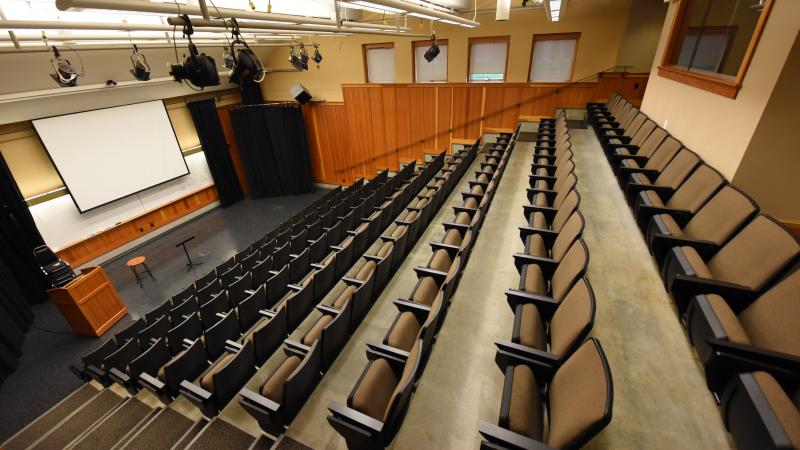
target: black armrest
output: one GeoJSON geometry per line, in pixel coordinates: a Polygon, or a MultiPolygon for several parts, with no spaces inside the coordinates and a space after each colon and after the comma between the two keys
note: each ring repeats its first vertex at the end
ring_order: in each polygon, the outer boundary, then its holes
{"type": "Polygon", "coordinates": [[[504,371],[509,366],[525,365],[531,369],[534,373],[535,378],[539,381],[545,383],[550,381],[558,368],[558,366],[550,364],[547,362],[529,358],[518,354],[509,352],[502,350],[498,350],[495,357],[495,361],[499,368],[504,371]]]}
{"type": "Polygon", "coordinates": [[[372,261],[376,263],[380,263],[381,262],[386,258],[375,255],[364,254],[362,257],[368,261],[372,261]]]}
{"type": "Polygon", "coordinates": [[[361,286],[366,283],[366,280],[361,280],[351,277],[349,277],[345,276],[347,277],[342,277],[341,280],[342,281],[347,284],[353,286],[361,286]]]}
{"type": "Polygon", "coordinates": [[[724,298],[733,311],[737,314],[754,301],[758,294],[758,292],[747,287],[735,284],[712,279],[702,278],[694,276],[682,274],[677,274],[674,279],[672,285],[672,293],[680,293],[681,299],[675,299],[678,304],[679,311],[685,311],[686,304],[682,304],[679,302],[687,301],[695,295],[704,294],[717,294],[724,298]]]}
{"type": "MultiPolygon", "coordinates": [[[[614,165],[619,166],[622,161],[628,159],[632,160],[641,165],[645,164],[649,159],[649,157],[644,155],[634,154],[627,154],[611,152],[609,158],[613,161],[614,165]]],[[[626,144],[623,148],[629,148],[634,147],[638,149],[638,146],[626,144]]],[[[608,145],[614,145],[613,143],[608,145]]]]}
{"type": "Polygon", "coordinates": [[[276,314],[276,312],[268,310],[263,310],[263,309],[258,311],[259,315],[260,315],[268,319],[272,319],[276,314]]]}
{"type": "Polygon", "coordinates": [[[454,253],[458,252],[460,250],[460,246],[448,244],[446,244],[439,242],[430,242],[429,244],[434,252],[438,250],[444,250],[448,251],[448,254],[452,257],[454,253]]]}
{"type": "Polygon", "coordinates": [[[659,185],[647,184],[642,184],[634,182],[628,182],[626,186],[626,191],[629,197],[632,198],[640,192],[646,190],[652,190],[660,195],[665,194],[670,195],[675,191],[671,187],[659,185]]]}
{"type": "Polygon", "coordinates": [[[330,245],[332,246],[328,246],[333,250],[338,252],[344,249],[343,248],[343,247],[338,245],[330,245]]]}
{"type": "Polygon", "coordinates": [[[556,181],[557,179],[555,176],[530,174],[528,177],[529,177],[529,185],[534,186],[533,182],[541,180],[547,181],[548,183],[556,181]]]}
{"type": "Polygon", "coordinates": [[[317,263],[311,263],[310,265],[313,269],[320,270],[324,269],[325,267],[324,265],[317,263]]]}
{"type": "Polygon", "coordinates": [[[693,248],[697,251],[701,258],[705,261],[711,258],[720,248],[716,243],[709,241],[691,239],[683,236],[677,236],[660,233],[655,233],[651,238],[650,246],[655,254],[657,249],[664,253],[668,248],[684,246],[688,246],[693,248]]]}
{"type": "Polygon", "coordinates": [[[525,436],[487,422],[482,420],[479,426],[479,432],[489,443],[494,445],[484,447],[501,450],[510,449],[516,450],[520,449],[529,450],[556,450],[543,443],[529,438],[525,436]]]}
{"type": "MultiPolygon", "coordinates": [[[[601,136],[601,142],[606,150],[610,149],[609,145],[615,145],[620,143],[614,143],[610,142],[611,139],[615,139],[619,141],[623,144],[629,144],[632,138],[633,137],[622,134],[606,134],[601,136]]],[[[621,131],[624,132],[624,130],[621,131]]]]}
{"type": "Polygon", "coordinates": [[[316,309],[322,313],[326,314],[336,315],[341,311],[331,306],[321,304],[317,304],[316,309]]]}
{"type": "Polygon", "coordinates": [[[558,266],[558,261],[551,258],[540,257],[521,253],[517,253],[513,254],[515,266],[520,274],[524,265],[535,264],[539,266],[546,279],[550,279],[558,266]]]}
{"type": "Polygon", "coordinates": [[[400,312],[412,312],[416,311],[425,312],[426,314],[430,312],[431,308],[430,306],[424,304],[412,302],[405,299],[398,299],[393,302],[400,312]]]}
{"type": "Polygon", "coordinates": [[[517,305],[529,303],[536,306],[545,321],[549,321],[559,306],[559,302],[552,298],[552,297],[530,293],[516,289],[508,289],[505,293],[507,298],[507,302],[511,308],[513,313],[516,309],[517,305]]]}
{"type": "Polygon", "coordinates": [[[447,276],[447,272],[445,272],[429,268],[430,267],[425,267],[415,266],[414,270],[419,278],[424,278],[422,277],[430,276],[437,280],[441,284],[447,276]]]}
{"type": "Polygon", "coordinates": [[[369,349],[381,352],[382,353],[395,355],[396,357],[401,358],[407,359],[410,353],[387,345],[370,342],[365,343],[369,349]]]}
{"type": "Polygon", "coordinates": [[[226,350],[231,352],[232,353],[236,353],[242,350],[243,346],[243,344],[238,343],[231,340],[226,340],[225,343],[225,348],[226,350]]]}
{"type": "Polygon", "coordinates": [[[734,356],[740,359],[745,359],[754,364],[761,364],[782,369],[787,372],[795,373],[800,378],[800,357],[789,354],[743,344],[736,343],[726,340],[712,338],[708,338],[708,344],[714,351],[721,352],[729,356],[734,356]]]}
{"type": "Polygon", "coordinates": [[[274,414],[278,412],[281,405],[265,397],[246,388],[244,388],[239,391],[241,398],[240,402],[245,403],[250,407],[257,409],[268,415],[274,414]]]}
{"type": "Polygon", "coordinates": [[[179,391],[190,400],[203,408],[211,399],[212,395],[213,394],[187,380],[183,380],[180,384],[179,391]]]}
{"type": "Polygon", "coordinates": [[[108,376],[113,380],[118,383],[124,386],[129,386],[131,379],[127,374],[119,370],[115,367],[112,367],[108,372],[108,376]]]}
{"type": "Polygon", "coordinates": [[[530,236],[536,234],[541,236],[547,248],[551,248],[557,237],[559,233],[555,231],[548,229],[538,228],[527,226],[519,227],[521,240],[525,243],[526,239],[530,236]]]}
{"type": "Polygon", "coordinates": [[[87,375],[96,380],[101,381],[106,378],[106,373],[99,368],[93,365],[88,365],[85,371],[87,375]]]}
{"type": "MultiPolygon", "coordinates": [[[[338,418],[357,428],[362,428],[376,435],[382,432],[383,427],[383,423],[367,415],[335,402],[332,402],[328,404],[328,409],[334,417],[338,418]]],[[[362,433],[367,434],[367,432],[362,433]]]]}
{"type": "Polygon", "coordinates": [[[462,233],[462,234],[471,227],[467,224],[462,224],[451,222],[445,222],[441,224],[444,228],[446,232],[452,229],[455,229],[462,233]]]}
{"type": "Polygon", "coordinates": [[[500,350],[511,353],[515,353],[526,358],[538,360],[552,366],[556,367],[560,366],[563,361],[553,354],[534,348],[515,343],[505,340],[499,340],[494,343],[498,350],[500,350]]]}
{"type": "Polygon", "coordinates": [[[142,372],[139,376],[139,385],[152,392],[157,395],[159,395],[164,392],[166,385],[160,380],[146,373],[142,372]]]}
{"type": "Polygon", "coordinates": [[[637,173],[642,173],[649,178],[658,176],[659,172],[658,170],[640,167],[641,168],[631,167],[627,167],[619,166],[617,169],[618,175],[622,180],[626,179],[630,174],[637,173]]]}
{"type": "Polygon", "coordinates": [[[291,339],[285,339],[284,344],[290,349],[303,354],[304,356],[310,349],[310,347],[298,342],[291,339]]]}
{"type": "Polygon", "coordinates": [[[650,216],[657,214],[668,214],[672,216],[678,224],[678,225],[682,227],[690,220],[693,215],[690,211],[686,210],[666,207],[640,204],[637,210],[637,216],[647,215],[650,216]]]}
{"type": "Polygon", "coordinates": [[[538,193],[544,194],[548,202],[552,204],[553,201],[557,195],[557,191],[549,189],[545,189],[527,188],[528,199],[531,203],[535,197],[538,193]]]}
{"type": "Polygon", "coordinates": [[[523,205],[524,214],[527,219],[532,214],[536,212],[541,212],[545,217],[548,223],[552,221],[558,210],[557,208],[550,207],[546,207],[530,205],[523,205]]]}

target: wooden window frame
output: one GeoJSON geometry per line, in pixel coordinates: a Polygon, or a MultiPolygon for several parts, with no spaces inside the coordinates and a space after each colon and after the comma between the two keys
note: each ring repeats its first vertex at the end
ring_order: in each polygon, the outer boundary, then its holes
{"type": "Polygon", "coordinates": [[[510,51],[510,35],[503,36],[496,36],[474,37],[468,38],[467,80],[468,83],[504,83],[507,81],[508,73],[508,63],[510,51]],[[498,80],[471,80],[471,57],[472,45],[475,43],[506,43],[506,48],[505,65],[502,79],[498,80]]]}
{"type": "Polygon", "coordinates": [[[569,79],[565,82],[570,82],[573,80],[578,51],[580,43],[581,32],[574,32],[570,33],[560,33],[538,34],[532,34],[532,41],[527,78],[527,83],[540,83],[537,81],[532,81],[531,77],[533,66],[533,58],[535,49],[535,45],[538,40],[576,40],[575,49],[573,55],[569,79]]]}
{"type": "Polygon", "coordinates": [[[684,23],[687,7],[689,0],[679,0],[671,26],[670,33],[662,57],[661,63],[658,67],[658,75],[662,77],[733,99],[736,98],[748,69],[773,6],[776,0],[766,0],[758,20],[738,71],[735,77],[707,72],[700,72],[677,66],[671,63],[677,55],[682,38],[681,30],[684,23]]]}
{"type": "Polygon", "coordinates": [[[428,47],[435,41],[429,40],[412,41],[412,45],[411,49],[412,55],[412,79],[414,84],[436,84],[447,83],[449,80],[449,50],[448,39],[436,39],[437,45],[448,45],[448,63],[446,66],[446,80],[442,82],[418,82],[416,78],[416,48],[421,47],[428,47]]]}
{"type": "Polygon", "coordinates": [[[383,43],[362,44],[362,49],[363,63],[365,82],[367,84],[383,84],[381,83],[370,83],[369,78],[368,72],[367,51],[371,49],[375,49],[388,48],[394,49],[394,42],[385,42],[383,43]]]}

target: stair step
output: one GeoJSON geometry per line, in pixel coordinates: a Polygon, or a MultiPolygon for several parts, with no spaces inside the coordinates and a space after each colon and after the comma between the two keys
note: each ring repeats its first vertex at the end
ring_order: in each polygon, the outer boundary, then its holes
{"type": "Polygon", "coordinates": [[[86,403],[99,394],[100,391],[90,384],[86,383],[51,408],[37,419],[18,432],[2,444],[2,448],[8,450],[21,450],[26,448],[32,444],[46,433],[57,426],[74,412],[86,403]]]}
{"type": "Polygon", "coordinates": [[[192,420],[172,409],[167,407],[160,411],[144,424],[130,438],[127,442],[120,446],[120,450],[129,449],[168,450],[174,446],[195,424],[192,420]]]}
{"type": "Polygon", "coordinates": [[[189,444],[187,448],[193,450],[214,450],[224,448],[227,450],[247,450],[256,441],[255,437],[245,432],[233,425],[221,419],[217,418],[209,423],[189,444]]]}
{"type": "Polygon", "coordinates": [[[76,450],[109,449],[115,445],[139,425],[154,409],[135,398],[129,398],[124,404],[102,420],[95,427],[76,442],[72,448],[76,450]]]}
{"type": "Polygon", "coordinates": [[[36,442],[31,448],[44,450],[57,449],[63,448],[84,432],[89,429],[97,422],[122,403],[124,399],[106,388],[70,416],[36,442]]]}

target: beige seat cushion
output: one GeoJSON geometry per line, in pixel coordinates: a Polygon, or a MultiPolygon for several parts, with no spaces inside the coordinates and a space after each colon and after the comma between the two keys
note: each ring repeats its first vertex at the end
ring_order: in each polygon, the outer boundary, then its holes
{"type": "Polygon", "coordinates": [[[527,254],[532,256],[541,257],[547,257],[548,253],[543,238],[538,234],[534,234],[529,237],[528,245],[526,249],[527,254]]]}
{"type": "Polygon", "coordinates": [[[663,202],[656,192],[651,190],[646,190],[648,191],[643,191],[643,195],[646,197],[648,205],[661,207],[664,206],[663,202]]]}
{"type": "Polygon", "coordinates": [[[738,315],[739,321],[746,331],[751,343],[758,347],[793,355],[800,356],[800,327],[797,322],[799,304],[797,300],[800,289],[800,271],[796,270],[790,275],[775,285],[738,315]]]}
{"type": "Polygon", "coordinates": [[[650,185],[652,184],[648,178],[644,175],[640,173],[634,173],[630,175],[630,180],[635,183],[645,185],[650,185]]]}
{"type": "Polygon", "coordinates": [[[402,225],[395,228],[391,235],[393,237],[398,237],[402,236],[405,232],[407,228],[406,226],[402,225]]]}
{"type": "Polygon", "coordinates": [[[757,290],[762,288],[778,271],[800,253],[800,245],[792,235],[776,223],[764,216],[759,216],[750,223],[724,246],[709,261],[707,266],[716,279],[746,286],[757,290]]]}
{"type": "Polygon", "coordinates": [[[444,238],[443,243],[451,245],[458,245],[461,243],[462,239],[461,235],[459,231],[455,229],[451,229],[446,233],[444,238]]]}
{"type": "Polygon", "coordinates": [[[800,411],[783,389],[773,377],[765,372],[760,371],[752,373],[754,378],[764,394],[771,408],[789,439],[795,449],[800,449],[800,411]]]}
{"type": "Polygon", "coordinates": [[[355,286],[347,286],[337,298],[333,303],[333,307],[338,309],[342,309],[346,305],[347,301],[349,301],[353,294],[357,289],[355,286]]]}
{"type": "Polygon", "coordinates": [[[303,345],[310,346],[316,341],[318,340],[322,332],[327,325],[333,321],[334,316],[327,314],[320,317],[302,339],[303,345]]]}
{"type": "Polygon", "coordinates": [[[541,350],[547,350],[546,341],[545,328],[538,309],[535,305],[529,303],[521,306],[520,311],[519,344],[541,350]]]}
{"type": "MultiPolygon", "coordinates": [[[[419,341],[416,342],[409,353],[403,371],[395,389],[389,401],[390,406],[401,393],[403,388],[411,382],[415,372],[417,361],[419,357],[419,341]]],[[[388,407],[384,414],[383,421],[386,420],[389,413],[388,407]]]]}
{"type": "Polygon", "coordinates": [[[393,392],[399,380],[385,359],[379,358],[372,361],[352,397],[352,408],[377,420],[382,421],[393,392]]]}
{"type": "Polygon", "coordinates": [[[457,215],[454,222],[460,224],[465,225],[469,224],[471,220],[470,215],[466,212],[461,212],[457,214],[457,215]]]}
{"type": "Polygon", "coordinates": [[[575,241],[559,263],[552,276],[550,285],[552,298],[560,302],[564,298],[587,264],[587,258],[585,248],[580,241],[575,241]]]}
{"type": "Polygon", "coordinates": [[[471,197],[464,201],[463,207],[470,208],[474,209],[478,208],[479,204],[475,198],[471,197]]]}
{"type": "Polygon", "coordinates": [[[410,222],[417,218],[419,213],[416,211],[408,211],[406,215],[401,219],[407,222],[410,222]]]}
{"type": "Polygon", "coordinates": [[[487,183],[489,182],[488,176],[484,174],[481,174],[475,179],[480,182],[487,183]]]}
{"type": "Polygon", "coordinates": [[[545,207],[549,206],[549,202],[546,195],[543,193],[538,193],[534,196],[532,204],[536,206],[545,207]]]}
{"type": "Polygon", "coordinates": [[[524,266],[525,274],[525,278],[524,289],[526,292],[543,295],[546,295],[547,292],[545,279],[541,269],[537,264],[529,264],[524,266]]]}
{"type": "Polygon", "coordinates": [[[434,301],[439,290],[439,286],[433,278],[434,277],[424,277],[419,280],[416,290],[415,290],[411,300],[414,302],[424,304],[430,306],[434,301]]]}
{"type": "Polygon", "coordinates": [[[531,369],[523,364],[514,367],[509,409],[509,426],[510,430],[538,441],[542,441],[543,429],[543,406],[541,401],[537,382],[531,369]]]}
{"type": "Polygon", "coordinates": [[[230,363],[234,358],[236,354],[226,354],[220,361],[217,365],[216,365],[207,373],[201,378],[200,384],[203,388],[209,392],[214,392],[214,383],[213,376],[220,371],[230,363]]]}
{"type": "Polygon", "coordinates": [[[694,271],[697,277],[704,278],[714,278],[708,267],[694,248],[687,246],[682,246],[681,249],[687,260],[694,271]]]}
{"type": "Polygon", "coordinates": [[[476,194],[481,195],[484,193],[484,190],[482,186],[480,185],[476,185],[472,187],[471,192],[472,194],[476,194]]]}
{"type": "Polygon", "coordinates": [[[731,342],[742,344],[749,345],[750,341],[746,332],[739,321],[737,317],[723,298],[715,294],[708,294],[706,297],[712,309],[714,314],[731,342]]]}
{"type": "Polygon", "coordinates": [[[656,217],[659,217],[667,228],[667,234],[675,236],[683,236],[683,231],[671,215],[667,214],[660,214],[656,217]]]}
{"type": "Polygon", "coordinates": [[[356,274],[355,278],[359,280],[365,280],[371,275],[374,270],[376,266],[375,262],[371,260],[366,262],[356,274]]]}
{"type": "Polygon", "coordinates": [[[580,236],[581,232],[582,221],[580,215],[577,213],[573,213],[572,215],[563,226],[553,244],[551,251],[552,258],[557,261],[561,260],[574,242],[580,236]]]}
{"type": "Polygon", "coordinates": [[[386,241],[380,248],[376,254],[376,255],[380,257],[384,257],[389,254],[393,247],[393,243],[389,241],[386,241]]]}
{"type": "Polygon", "coordinates": [[[569,350],[575,345],[577,340],[592,319],[592,305],[591,294],[587,285],[584,280],[579,280],[564,298],[550,321],[550,352],[558,357],[565,358],[569,350]]]}
{"type": "Polygon", "coordinates": [[[277,369],[262,387],[261,394],[265,397],[279,404],[283,401],[283,386],[288,378],[296,369],[302,361],[298,356],[289,356],[277,369]]]}
{"type": "Polygon", "coordinates": [[[546,218],[544,214],[540,212],[534,212],[531,217],[529,222],[529,226],[536,228],[548,229],[547,222],[546,218]]]}
{"type": "Polygon", "coordinates": [[[755,206],[750,202],[748,198],[730,186],[726,186],[710,199],[685,226],[685,234],[692,238],[710,241],[721,244],[733,234],[755,210],[755,206]]]}
{"type": "Polygon", "coordinates": [[[548,387],[549,414],[549,432],[547,444],[556,448],[573,448],[577,440],[589,429],[597,424],[604,417],[607,401],[608,386],[609,382],[606,378],[603,364],[599,353],[591,341],[587,341],[559,368],[548,387]]]}
{"type": "Polygon", "coordinates": [[[413,346],[417,339],[421,326],[413,313],[405,311],[399,314],[390,334],[387,338],[387,345],[400,349],[404,351],[409,351],[413,346]]]}
{"type": "Polygon", "coordinates": [[[432,269],[447,272],[452,264],[452,261],[447,251],[442,249],[436,251],[432,256],[429,266],[432,269]]]}

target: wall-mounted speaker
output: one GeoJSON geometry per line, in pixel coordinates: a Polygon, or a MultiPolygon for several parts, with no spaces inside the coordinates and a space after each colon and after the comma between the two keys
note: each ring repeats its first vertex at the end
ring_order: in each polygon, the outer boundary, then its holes
{"type": "Polygon", "coordinates": [[[311,94],[302,84],[298,83],[291,88],[290,89],[290,93],[300,104],[304,104],[308,102],[313,98],[311,94]]]}

